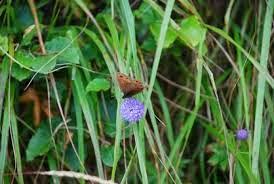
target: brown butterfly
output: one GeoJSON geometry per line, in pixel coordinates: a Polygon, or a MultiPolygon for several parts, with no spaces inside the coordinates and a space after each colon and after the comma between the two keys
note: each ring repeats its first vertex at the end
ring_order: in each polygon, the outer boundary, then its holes
{"type": "Polygon", "coordinates": [[[119,86],[121,90],[124,94],[123,98],[126,97],[132,96],[140,92],[145,88],[141,81],[132,79],[128,77],[128,76],[122,73],[117,73],[117,78],[119,85],[119,86]]]}

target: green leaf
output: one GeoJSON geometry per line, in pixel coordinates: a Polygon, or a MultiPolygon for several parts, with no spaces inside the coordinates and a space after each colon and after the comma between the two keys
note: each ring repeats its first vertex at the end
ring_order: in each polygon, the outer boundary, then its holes
{"type": "Polygon", "coordinates": [[[65,161],[68,165],[71,170],[75,171],[79,171],[81,167],[81,162],[80,164],[79,160],[76,155],[74,149],[73,151],[73,146],[72,148],[71,144],[69,144],[65,152],[65,161]]]}
{"type": "MultiPolygon", "coordinates": [[[[101,147],[101,154],[103,163],[107,166],[111,167],[113,166],[114,156],[114,146],[110,145],[111,146],[108,146],[105,145],[101,147]]],[[[122,153],[120,151],[119,154],[119,159],[122,153]]],[[[119,150],[121,150],[120,148],[119,150]]]]}
{"type": "MultiPolygon", "coordinates": [[[[0,46],[3,50],[7,52],[8,50],[8,37],[6,36],[1,36],[0,34],[0,46]]],[[[4,54],[0,49],[0,56],[3,56],[4,54]]]]}
{"type": "Polygon", "coordinates": [[[86,88],[86,90],[87,92],[92,91],[96,92],[101,91],[105,91],[109,89],[110,89],[110,82],[107,80],[103,78],[96,78],[94,79],[90,82],[89,83],[86,88]]]}
{"type": "Polygon", "coordinates": [[[161,18],[153,9],[150,5],[144,2],[143,2],[139,8],[135,11],[134,10],[134,15],[138,18],[140,18],[144,24],[150,24],[155,22],[156,21],[160,20],[161,18]]]}
{"type": "Polygon", "coordinates": [[[79,56],[77,50],[73,45],[71,42],[71,40],[65,37],[60,37],[60,36],[55,38],[50,41],[46,42],[46,49],[48,53],[55,54],[59,54],[57,58],[58,61],[56,62],[61,63],[68,63],[79,64],[79,56]]]}
{"type": "Polygon", "coordinates": [[[194,47],[196,47],[202,40],[203,42],[203,35],[206,30],[200,23],[198,19],[194,16],[190,16],[182,21],[180,25],[181,28],[179,32],[180,32],[179,37],[183,40],[188,44],[189,44],[194,47]]]}
{"type": "MultiPolygon", "coordinates": [[[[170,28],[168,28],[166,33],[166,37],[164,43],[164,48],[166,48],[170,47],[172,43],[176,40],[177,36],[175,31],[170,28]]],[[[159,37],[160,34],[161,24],[160,22],[154,22],[150,27],[150,29],[153,35],[155,40],[157,41],[159,37]]]]}
{"type": "Polygon", "coordinates": [[[28,53],[23,51],[17,51],[15,55],[16,60],[21,64],[27,67],[31,68],[39,73],[46,74],[50,72],[51,70],[55,68],[56,62],[56,58],[52,58],[55,56],[49,55],[35,57],[28,53]]]}
{"type": "Polygon", "coordinates": [[[156,50],[156,42],[154,38],[153,39],[152,35],[149,35],[144,41],[142,44],[141,48],[142,46],[142,50],[143,49],[147,51],[152,51],[156,50]]]}
{"type": "Polygon", "coordinates": [[[41,56],[37,57],[33,60],[32,67],[35,70],[39,73],[46,74],[47,74],[53,70],[55,68],[56,64],[56,58],[53,57],[55,56],[49,55],[44,55],[46,56],[41,56]]]}
{"type": "Polygon", "coordinates": [[[14,63],[12,66],[11,74],[12,76],[13,77],[19,81],[25,80],[25,79],[29,78],[32,72],[23,68],[18,65],[19,64],[14,63]]]}
{"type": "MultiPolygon", "coordinates": [[[[116,124],[108,122],[104,125],[104,133],[108,136],[112,138],[115,138],[116,132],[116,124]]],[[[132,126],[127,126],[123,128],[125,132],[125,138],[128,138],[132,136],[133,135],[133,131],[132,126]]]]}
{"type": "MultiPolygon", "coordinates": [[[[37,34],[35,26],[36,25],[32,25],[28,27],[24,32],[23,38],[21,44],[22,46],[26,46],[31,44],[32,42],[32,40],[37,34]]],[[[44,28],[43,27],[42,25],[40,29],[44,28]]]]}
{"type": "MultiPolygon", "coordinates": [[[[37,131],[32,137],[27,147],[26,153],[27,161],[32,161],[35,157],[40,156],[45,154],[49,151],[52,146],[52,137],[50,127],[48,121],[43,121],[45,122],[41,122],[41,125],[37,131]]],[[[57,127],[60,122],[61,122],[59,118],[55,118],[57,119],[52,119],[52,132],[57,127]]]]}

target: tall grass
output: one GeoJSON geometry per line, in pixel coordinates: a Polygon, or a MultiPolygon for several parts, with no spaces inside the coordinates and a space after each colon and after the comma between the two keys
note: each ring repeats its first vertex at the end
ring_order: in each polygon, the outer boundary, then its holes
{"type": "Polygon", "coordinates": [[[0,120],[1,124],[0,183],[26,183],[43,181],[50,183],[86,183],[86,181],[104,183],[273,183],[273,157],[272,153],[274,125],[273,80],[273,16],[274,0],[260,1],[251,5],[244,1],[196,1],[180,0],[154,1],[150,0],[140,1],[101,1],[95,2],[80,0],[65,2],[59,1],[53,2],[49,1],[41,2],[29,0],[28,4],[18,1],[0,2],[0,55],[0,120]],[[144,83],[144,90],[133,97],[142,102],[145,108],[144,117],[137,122],[131,123],[124,121],[120,113],[120,108],[125,99],[116,79],[118,71],[144,83]],[[249,132],[245,140],[240,140],[237,131],[244,128],[249,132]],[[35,91],[35,97],[27,95],[26,89],[30,87],[35,91]],[[35,125],[34,114],[38,115],[39,122],[35,125]],[[28,99],[23,103],[21,99],[24,94],[28,99]]]}

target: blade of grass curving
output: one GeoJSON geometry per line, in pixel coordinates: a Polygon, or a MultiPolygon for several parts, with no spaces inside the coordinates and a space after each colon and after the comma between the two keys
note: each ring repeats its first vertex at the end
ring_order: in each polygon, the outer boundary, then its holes
{"type": "Polygon", "coordinates": [[[254,66],[259,72],[264,79],[267,80],[267,81],[272,88],[274,88],[274,80],[266,69],[260,64],[243,48],[236,42],[226,33],[222,30],[213,26],[212,26],[205,24],[204,25],[205,27],[214,32],[218,34],[224,38],[228,41],[230,42],[244,54],[247,58],[254,66]]]}
{"type": "Polygon", "coordinates": [[[11,104],[13,104],[13,96],[11,95],[12,93],[10,87],[10,80],[8,86],[7,91],[9,92],[7,93],[5,102],[4,115],[2,123],[1,136],[1,140],[0,159],[0,183],[3,183],[3,176],[5,169],[6,157],[7,153],[7,149],[9,138],[9,132],[11,117],[11,104]]]}
{"type": "Polygon", "coordinates": [[[150,103],[148,105],[148,111],[151,118],[151,121],[155,137],[158,148],[160,152],[160,156],[163,164],[165,165],[166,163],[166,158],[165,160],[166,155],[165,151],[163,147],[163,145],[161,141],[161,137],[159,132],[156,120],[155,115],[153,108],[153,106],[151,100],[150,103]]]}
{"type": "Polygon", "coordinates": [[[231,15],[232,8],[234,4],[234,0],[230,0],[227,10],[225,14],[224,20],[225,24],[225,28],[224,28],[227,33],[229,31],[229,27],[231,15]]]}
{"type": "Polygon", "coordinates": [[[142,177],[141,180],[142,178],[142,183],[144,184],[148,184],[148,180],[147,175],[145,161],[145,151],[143,150],[143,146],[141,145],[143,140],[140,136],[138,130],[138,124],[134,124],[133,127],[134,136],[137,149],[137,154],[142,177]]]}
{"type": "Polygon", "coordinates": [[[170,147],[172,147],[174,143],[174,136],[172,124],[170,115],[168,107],[166,101],[163,99],[165,99],[162,91],[158,82],[156,80],[155,85],[155,89],[157,92],[158,97],[160,104],[162,108],[164,118],[167,128],[167,136],[169,143],[170,147]]]}
{"type": "Polygon", "coordinates": [[[114,48],[114,51],[116,52],[115,56],[116,54],[118,61],[118,66],[121,71],[124,71],[124,69],[122,55],[122,48],[120,46],[118,30],[116,28],[115,23],[109,15],[104,15],[104,19],[106,23],[111,34],[112,42],[112,44],[114,48]]]}
{"type": "Polygon", "coordinates": [[[0,92],[0,123],[1,121],[2,115],[3,103],[5,94],[6,86],[5,88],[8,79],[9,71],[9,62],[7,58],[4,58],[4,59],[1,65],[2,67],[2,69],[0,73],[0,87],[1,85],[0,92]]]}
{"type": "Polygon", "coordinates": [[[76,90],[76,96],[73,98],[78,98],[79,101],[85,118],[93,146],[94,149],[97,166],[99,177],[103,179],[104,177],[103,167],[101,158],[100,151],[99,143],[97,137],[97,133],[95,128],[95,124],[91,113],[90,106],[86,97],[86,92],[82,81],[80,72],[76,69],[75,78],[75,79],[73,82],[73,84],[76,90]]]}
{"type": "MultiPolygon", "coordinates": [[[[261,140],[262,126],[262,120],[264,103],[265,85],[265,81],[266,79],[265,74],[260,72],[258,76],[258,84],[257,93],[256,104],[255,121],[254,136],[253,140],[252,161],[252,170],[255,176],[259,178],[259,169],[258,167],[259,163],[260,144],[261,140]]],[[[260,63],[264,70],[267,70],[267,64],[270,46],[271,31],[273,15],[274,4],[274,0],[269,0],[266,4],[266,11],[264,24],[263,29],[262,46],[261,50],[260,63]]],[[[272,88],[274,88],[274,85],[272,85],[272,88]]]]}
{"type": "Polygon", "coordinates": [[[131,168],[134,160],[136,156],[136,148],[135,148],[133,153],[131,157],[127,167],[124,174],[122,179],[120,183],[121,184],[127,183],[127,178],[129,174],[131,168]]]}
{"type": "MultiPolygon", "coordinates": [[[[80,103],[78,98],[74,98],[74,106],[76,117],[77,135],[78,147],[79,157],[83,164],[84,162],[84,124],[82,114],[80,103]]],[[[85,170],[86,169],[81,167],[80,170],[81,173],[84,173],[85,170]]],[[[73,87],[73,94],[77,94],[75,87],[73,87]]],[[[79,183],[83,184],[84,182],[84,180],[80,180],[82,181],[79,183]]]]}
{"type": "MultiPolygon", "coordinates": [[[[117,100],[118,108],[117,106],[116,121],[116,132],[114,150],[114,157],[112,171],[111,178],[114,182],[116,170],[118,163],[119,159],[120,147],[122,127],[122,122],[120,117],[119,108],[119,104],[120,106],[122,96],[118,89],[118,85],[116,80],[114,80],[115,88],[115,95],[117,100]]],[[[112,61],[111,61],[110,57],[107,52],[103,44],[99,39],[96,34],[91,31],[87,29],[86,28],[85,32],[95,43],[101,52],[106,63],[112,78],[112,79],[116,78],[116,71],[112,61]]]]}
{"type": "MultiPolygon", "coordinates": [[[[240,72],[240,83],[241,91],[243,95],[243,99],[245,115],[245,120],[246,128],[249,129],[250,118],[249,113],[249,101],[250,101],[248,97],[248,90],[246,82],[245,71],[245,62],[243,62],[242,56],[240,51],[237,47],[236,52],[237,50],[237,61],[239,66],[240,72]]],[[[240,46],[241,44],[241,42],[239,38],[239,36],[235,31],[235,42],[237,42],[240,46]]]]}
{"type": "MultiPolygon", "coordinates": [[[[259,157],[260,161],[260,166],[261,164],[263,178],[262,183],[266,184],[270,184],[272,183],[271,180],[271,173],[270,175],[271,170],[268,165],[271,161],[269,155],[268,157],[269,151],[267,147],[267,139],[269,138],[265,137],[264,137],[262,141],[261,150],[260,148],[261,152],[261,153],[259,157]]],[[[263,131],[265,131],[264,129],[263,131]]]]}
{"type": "Polygon", "coordinates": [[[133,57],[133,67],[137,75],[138,73],[139,75],[139,71],[137,66],[138,62],[137,51],[136,46],[135,29],[134,17],[130,6],[129,1],[119,0],[119,2],[121,13],[121,17],[123,21],[124,19],[124,24],[128,32],[129,36],[130,45],[131,49],[131,53],[133,57]]]}
{"type": "MultiPolygon", "coordinates": [[[[14,153],[14,157],[15,159],[18,177],[18,183],[23,184],[24,182],[22,171],[22,164],[20,152],[19,139],[18,130],[17,126],[16,115],[12,106],[11,113],[11,133],[14,153]]],[[[14,88],[13,84],[11,87],[14,88]]]]}
{"type": "Polygon", "coordinates": [[[165,12],[163,20],[161,26],[159,38],[157,42],[157,46],[155,55],[152,68],[149,84],[148,91],[146,95],[146,107],[150,99],[155,81],[159,64],[160,62],[161,53],[163,48],[167,30],[170,19],[171,14],[174,3],[174,0],[169,0],[167,3],[165,12]]]}
{"type": "MultiPolygon", "coordinates": [[[[9,118],[11,129],[11,140],[13,148],[15,161],[16,168],[18,176],[18,181],[20,184],[24,183],[22,171],[22,165],[20,152],[19,143],[19,138],[17,126],[16,115],[14,111],[14,106],[13,108],[15,86],[13,81],[10,81],[12,79],[9,79],[9,99],[11,104],[10,103],[9,112],[10,118],[9,118]]],[[[12,55],[10,56],[14,56],[14,45],[12,39],[10,39],[9,44],[9,53],[12,55]]],[[[11,61],[11,65],[10,67],[12,67],[12,63],[11,61]]],[[[9,71],[11,72],[11,68],[10,69],[9,71]]]]}

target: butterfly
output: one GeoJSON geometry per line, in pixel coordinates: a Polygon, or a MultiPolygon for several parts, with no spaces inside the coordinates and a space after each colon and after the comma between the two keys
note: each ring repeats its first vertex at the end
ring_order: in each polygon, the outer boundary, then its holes
{"type": "Polygon", "coordinates": [[[125,97],[129,97],[134,95],[140,92],[145,88],[142,82],[138,80],[132,79],[126,75],[122,73],[117,73],[117,79],[119,86],[121,90],[124,94],[123,98],[125,97]]]}

